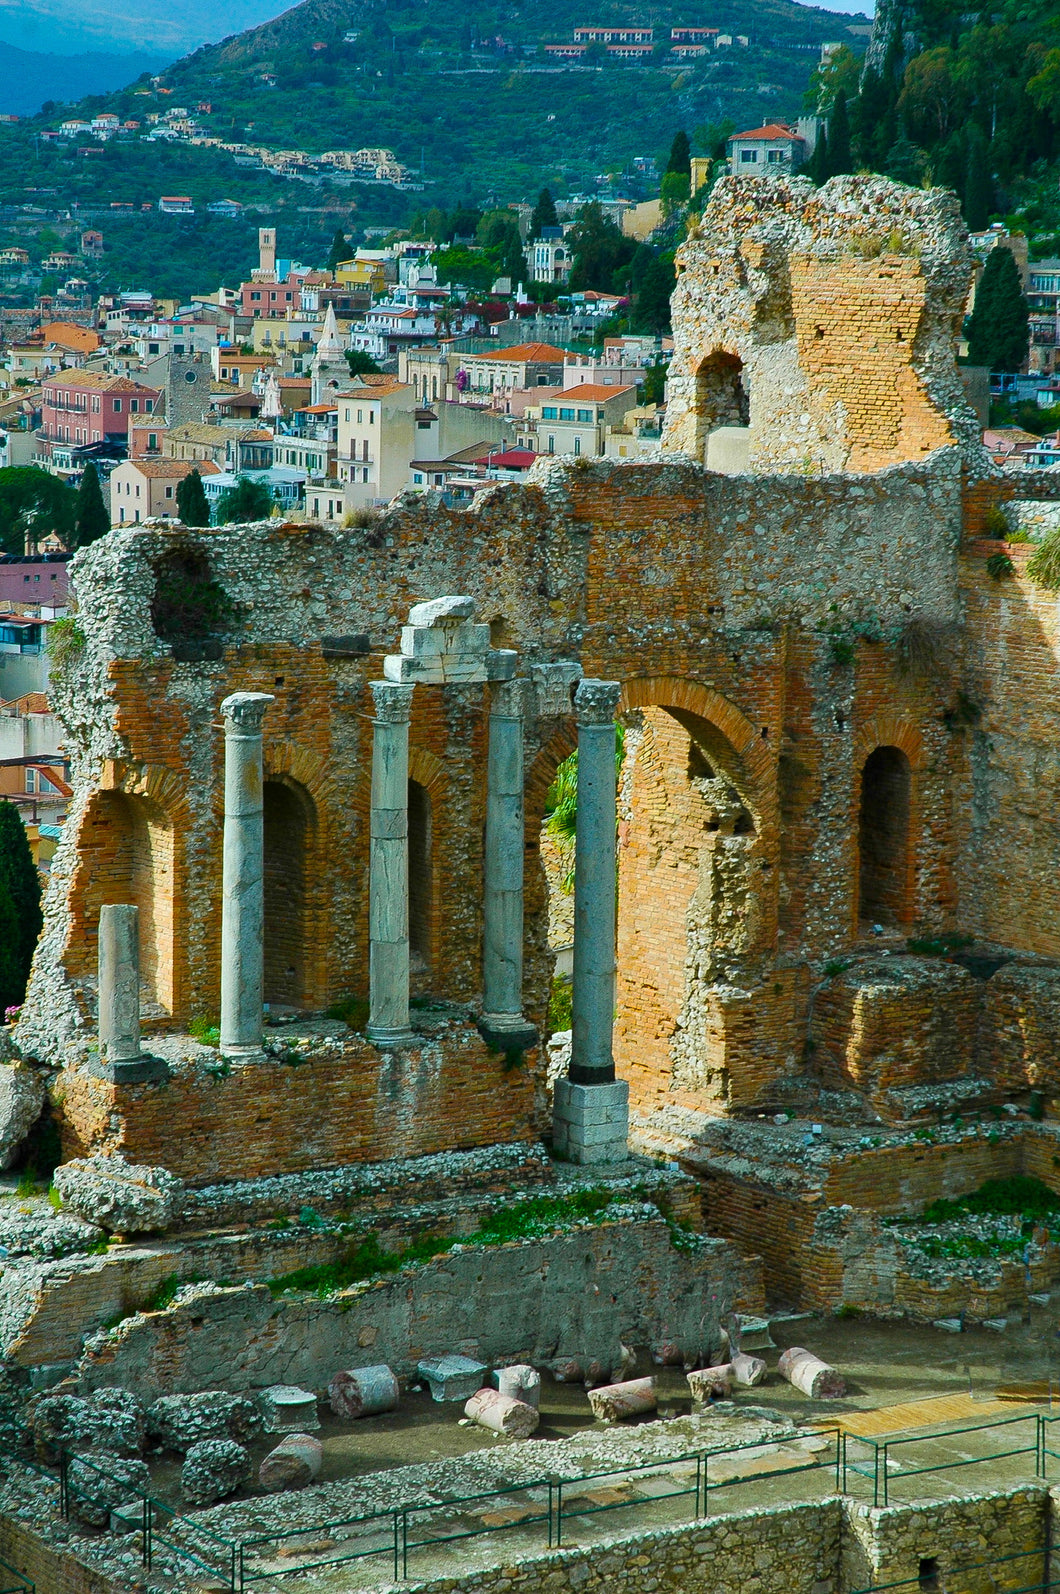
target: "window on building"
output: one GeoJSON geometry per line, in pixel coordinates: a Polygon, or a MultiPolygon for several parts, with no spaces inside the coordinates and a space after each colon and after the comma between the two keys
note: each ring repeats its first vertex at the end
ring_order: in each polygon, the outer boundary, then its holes
{"type": "Polygon", "coordinates": [[[590,410],[585,410],[579,409],[577,412],[577,420],[581,423],[591,423],[593,419],[593,412],[590,410]]]}
{"type": "Polygon", "coordinates": [[[368,418],[370,424],[374,424],[375,417],[375,413],[373,409],[369,409],[368,418]]]}
{"type": "Polygon", "coordinates": [[[166,486],[165,491],[165,497],[168,499],[172,499],[173,495],[173,490],[172,486],[166,486]]]}
{"type": "Polygon", "coordinates": [[[751,149],[740,149],[740,160],[741,164],[756,164],[758,160],[758,154],[757,150],[751,149]]]}
{"type": "Polygon", "coordinates": [[[252,301],[261,301],[261,291],[251,291],[250,297],[252,301]]]}
{"type": "Polygon", "coordinates": [[[413,480],[415,484],[422,484],[423,480],[422,473],[413,472],[413,480]]]}
{"type": "Polygon", "coordinates": [[[554,436],[549,436],[547,440],[547,450],[549,454],[554,454],[555,450],[555,441],[554,436]]]}
{"type": "Polygon", "coordinates": [[[122,403],[121,399],[113,399],[112,404],[114,413],[121,413],[122,407],[122,403]]]}
{"type": "Polygon", "coordinates": [[[138,400],[134,398],[130,402],[130,413],[138,413],[139,405],[138,400]]]}
{"type": "Polygon", "coordinates": [[[36,793],[38,789],[37,780],[37,770],[27,767],[25,770],[25,789],[27,793],[36,793]]]}
{"type": "Polygon", "coordinates": [[[362,471],[362,479],[364,483],[367,483],[369,479],[369,471],[366,466],[362,471]]]}
{"type": "Polygon", "coordinates": [[[557,412],[555,406],[542,406],[542,419],[556,419],[557,412]]]}
{"type": "Polygon", "coordinates": [[[559,410],[559,419],[572,422],[575,418],[575,410],[571,407],[561,407],[559,410]]]}
{"type": "Polygon", "coordinates": [[[767,164],[777,164],[783,161],[783,151],[779,149],[769,149],[767,152],[767,164]]]}
{"type": "Polygon", "coordinates": [[[580,437],[575,437],[574,442],[574,455],[580,455],[581,451],[581,441],[580,437]]]}

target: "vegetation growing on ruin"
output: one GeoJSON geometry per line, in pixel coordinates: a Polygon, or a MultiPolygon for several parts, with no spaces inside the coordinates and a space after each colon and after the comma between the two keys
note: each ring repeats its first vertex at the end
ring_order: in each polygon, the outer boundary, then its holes
{"type": "Polygon", "coordinates": [[[155,566],[155,588],[151,604],[152,625],[159,638],[182,652],[199,647],[232,631],[239,624],[240,615],[238,607],[213,574],[207,556],[196,548],[179,548],[165,552],[155,566]]]}
{"type": "Polygon", "coordinates": [[[1031,556],[1027,565],[1027,574],[1036,586],[1052,592],[1060,591],[1060,531],[1054,531],[1046,537],[1031,556]]]}
{"type": "Polygon", "coordinates": [[[909,951],[920,956],[948,958],[958,951],[972,944],[973,940],[971,936],[955,932],[940,932],[924,936],[908,938],[906,944],[909,951]]]}
{"type": "Polygon", "coordinates": [[[499,1208],[486,1216],[473,1236],[463,1238],[429,1233],[397,1251],[385,1251],[375,1234],[356,1239],[339,1259],[298,1269],[268,1281],[268,1287],[274,1296],[303,1291],[324,1299],[357,1283],[396,1272],[403,1267],[432,1260],[461,1244],[495,1245],[544,1237],[599,1220],[618,1199],[617,1192],[591,1187],[558,1196],[545,1196],[499,1208]]]}
{"type": "Polygon", "coordinates": [[[86,644],[85,634],[77,619],[70,615],[54,620],[48,628],[46,645],[53,674],[60,676],[64,674],[80,655],[86,644]]]}
{"type": "Polygon", "coordinates": [[[1022,1220],[1024,1236],[1028,1238],[1034,1226],[1056,1219],[1060,1212],[1060,1195],[1038,1179],[1024,1174],[1005,1178],[988,1180],[972,1193],[955,1199],[941,1199],[930,1204],[918,1216],[905,1216],[888,1220],[895,1224],[923,1224],[940,1225],[970,1217],[1016,1217],[1022,1220]]]}

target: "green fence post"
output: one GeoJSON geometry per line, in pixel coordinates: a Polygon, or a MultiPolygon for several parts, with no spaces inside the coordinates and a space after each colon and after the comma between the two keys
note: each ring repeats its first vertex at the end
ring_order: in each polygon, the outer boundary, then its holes
{"type": "Polygon", "coordinates": [[[889,1504],[888,1454],[888,1445],[885,1441],[883,1448],[883,1485],[884,1507],[887,1508],[889,1504]]]}
{"type": "Polygon", "coordinates": [[[69,1484],[69,1455],[65,1449],[61,1449],[59,1457],[60,1499],[60,1514],[63,1519],[68,1520],[70,1513],[69,1484]]]}
{"type": "Polygon", "coordinates": [[[556,1547],[560,1547],[562,1542],[562,1521],[563,1499],[563,1481],[561,1477],[557,1482],[556,1527],[556,1547]]]}
{"type": "Polygon", "coordinates": [[[393,1543],[394,1565],[394,1580],[399,1582],[401,1573],[400,1568],[400,1514],[396,1509],[393,1514],[393,1543]]]}
{"type": "Polygon", "coordinates": [[[554,1500],[554,1481],[550,1479],[548,1485],[548,1504],[547,1508],[548,1516],[548,1548],[553,1548],[553,1522],[554,1500]]]}
{"type": "Polygon", "coordinates": [[[873,1491],[873,1502],[874,1508],[878,1508],[879,1502],[879,1445],[872,1441],[874,1446],[874,1468],[873,1491]]]}
{"type": "Polygon", "coordinates": [[[402,1578],[407,1580],[408,1574],[408,1569],[407,1565],[408,1557],[407,1509],[402,1511],[401,1515],[402,1519],[402,1578]]]}

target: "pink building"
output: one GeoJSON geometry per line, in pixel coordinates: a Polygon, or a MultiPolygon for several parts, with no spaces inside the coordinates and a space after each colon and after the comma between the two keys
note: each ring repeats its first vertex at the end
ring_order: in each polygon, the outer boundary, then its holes
{"type": "Polygon", "coordinates": [[[42,382],[42,433],[48,441],[82,444],[104,441],[109,438],[127,439],[130,425],[144,416],[153,414],[161,392],[124,377],[67,369],[42,382]]]}
{"type": "Polygon", "coordinates": [[[300,312],[302,279],[294,275],[289,275],[281,281],[252,281],[241,284],[239,314],[257,319],[284,319],[289,312],[300,312]]]}
{"type": "Polygon", "coordinates": [[[15,606],[49,606],[63,609],[68,603],[68,584],[67,565],[73,556],[69,551],[50,554],[20,555],[0,555],[0,608],[7,610],[15,606]]]}

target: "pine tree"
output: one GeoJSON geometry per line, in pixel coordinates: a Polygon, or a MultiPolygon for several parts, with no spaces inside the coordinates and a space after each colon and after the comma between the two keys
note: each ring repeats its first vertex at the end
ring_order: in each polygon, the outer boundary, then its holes
{"type": "Polygon", "coordinates": [[[965,221],[970,231],[977,232],[986,229],[995,201],[994,184],[990,169],[989,149],[985,138],[979,128],[973,124],[969,131],[967,146],[967,163],[964,186],[963,212],[965,221]]]}
{"type": "Polygon", "coordinates": [[[531,240],[535,239],[541,236],[544,229],[558,226],[558,217],[554,201],[549,190],[545,188],[541,192],[531,214],[529,236],[531,240]]]}
{"type": "Polygon", "coordinates": [[[349,258],[349,245],[341,227],[334,234],[326,266],[327,271],[333,276],[341,262],[349,258]]]}
{"type": "Polygon", "coordinates": [[[11,955],[6,960],[0,952],[0,1022],[7,1006],[19,1005],[23,998],[34,951],[42,926],[40,882],[23,823],[17,809],[7,800],[0,799],[0,946],[9,941],[11,955]],[[5,903],[10,910],[13,929],[4,925],[5,903]]]}
{"type": "Polygon", "coordinates": [[[513,229],[506,240],[500,257],[499,275],[509,277],[513,293],[520,283],[525,283],[529,275],[520,237],[517,229],[513,229]]]}
{"type": "Polygon", "coordinates": [[[178,515],[185,525],[195,527],[205,527],[210,525],[210,508],[199,472],[194,469],[178,483],[176,498],[178,515]]]}
{"type": "Polygon", "coordinates": [[[976,291],[973,311],[967,322],[968,364],[982,366],[994,372],[1017,372],[1027,359],[1029,340],[1028,309],[1015,259],[1008,247],[998,244],[990,252],[976,291]]]}
{"type": "Polygon", "coordinates": [[[110,529],[110,517],[103,498],[96,467],[90,462],[85,466],[77,496],[72,544],[76,548],[84,547],[105,535],[110,529]]]}
{"type": "Polygon", "coordinates": [[[841,89],[837,94],[828,120],[828,176],[847,174],[853,170],[850,125],[846,95],[841,89]]]}
{"type": "Polygon", "coordinates": [[[665,169],[666,173],[678,173],[691,180],[691,165],[690,142],[687,134],[681,129],[674,137],[668,161],[665,169]]]}

